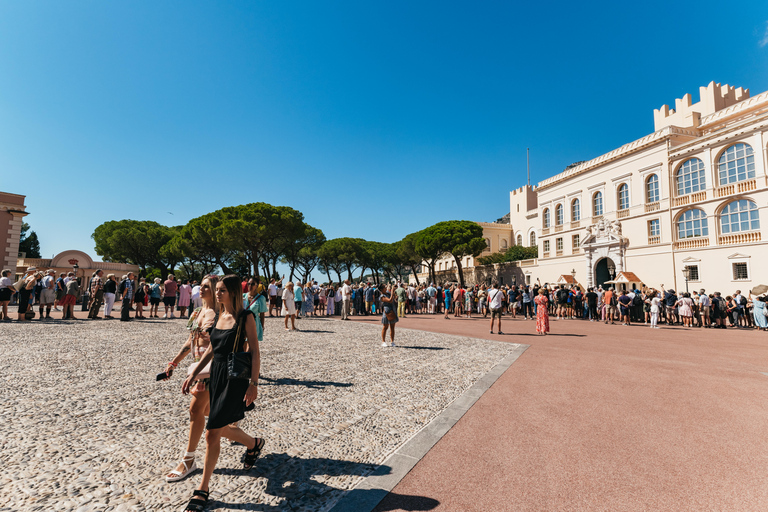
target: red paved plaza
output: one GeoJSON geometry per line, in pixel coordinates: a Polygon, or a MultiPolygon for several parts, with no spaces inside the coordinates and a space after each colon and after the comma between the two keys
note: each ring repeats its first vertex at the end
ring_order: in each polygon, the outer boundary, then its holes
{"type": "MultiPolygon", "coordinates": [[[[401,510],[491,511],[510,510],[691,510],[768,511],[768,374],[768,333],[736,329],[722,330],[673,327],[654,330],[642,325],[628,327],[577,320],[553,321],[551,336],[536,336],[534,321],[504,319],[502,336],[489,334],[489,320],[415,315],[400,320],[399,327],[529,344],[530,348],[519,358],[378,506],[378,511],[401,510]]],[[[379,317],[352,317],[358,321],[378,323],[379,317]]]]}

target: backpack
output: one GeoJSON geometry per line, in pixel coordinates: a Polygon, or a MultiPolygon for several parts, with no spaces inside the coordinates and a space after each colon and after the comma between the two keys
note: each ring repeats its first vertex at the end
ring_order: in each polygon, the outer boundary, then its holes
{"type": "Polygon", "coordinates": [[[741,306],[745,306],[748,304],[748,300],[742,295],[740,300],[739,302],[741,306]]]}
{"type": "Polygon", "coordinates": [[[118,290],[119,288],[119,293],[122,295],[124,292],[126,288],[126,280],[122,280],[120,284],[118,290]]]}
{"type": "Polygon", "coordinates": [[[613,306],[617,306],[618,301],[615,293],[614,292],[610,300],[610,305],[613,306]]]}
{"type": "Polygon", "coordinates": [[[641,306],[643,304],[643,300],[639,293],[636,293],[632,303],[635,307],[641,306]]]}

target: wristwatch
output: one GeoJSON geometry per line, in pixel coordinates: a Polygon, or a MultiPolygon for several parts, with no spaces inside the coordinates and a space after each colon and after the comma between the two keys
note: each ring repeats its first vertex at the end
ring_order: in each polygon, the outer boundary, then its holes
{"type": "Polygon", "coordinates": [[[255,387],[258,387],[258,381],[256,380],[250,379],[249,382],[249,384],[255,387]]]}

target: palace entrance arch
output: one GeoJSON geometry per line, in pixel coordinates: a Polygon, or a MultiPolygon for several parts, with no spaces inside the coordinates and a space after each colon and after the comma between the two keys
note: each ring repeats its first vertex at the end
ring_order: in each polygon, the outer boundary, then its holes
{"type": "Polygon", "coordinates": [[[612,280],[615,275],[616,270],[616,266],[611,258],[606,257],[599,260],[596,265],[594,271],[594,286],[602,286],[607,281],[612,280]],[[614,275],[611,275],[611,270],[608,269],[612,269],[614,275]]]}

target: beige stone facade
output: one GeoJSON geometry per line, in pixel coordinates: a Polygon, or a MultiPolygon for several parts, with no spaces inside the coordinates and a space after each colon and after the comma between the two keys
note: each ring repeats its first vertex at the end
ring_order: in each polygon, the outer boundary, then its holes
{"type": "Polygon", "coordinates": [[[2,258],[2,269],[15,269],[18,256],[21,230],[23,219],[27,214],[25,204],[25,196],[15,194],[0,192],[0,240],[4,241],[0,249],[0,258],[2,258]]]}
{"type": "Polygon", "coordinates": [[[556,282],[560,276],[575,274],[576,281],[589,286],[603,283],[621,272],[631,272],[647,285],[685,291],[687,271],[689,288],[732,294],[736,289],[747,290],[758,284],[768,284],[768,271],[764,262],[768,256],[768,241],[763,233],[768,222],[768,164],[768,91],[750,98],[749,90],[712,83],[700,89],[700,102],[692,103],[690,94],[676,101],[675,111],[665,105],[654,112],[655,132],[540,182],[537,187],[524,187],[510,193],[511,222],[516,242],[538,245],[539,259],[521,269],[526,281],[556,282]]]}

